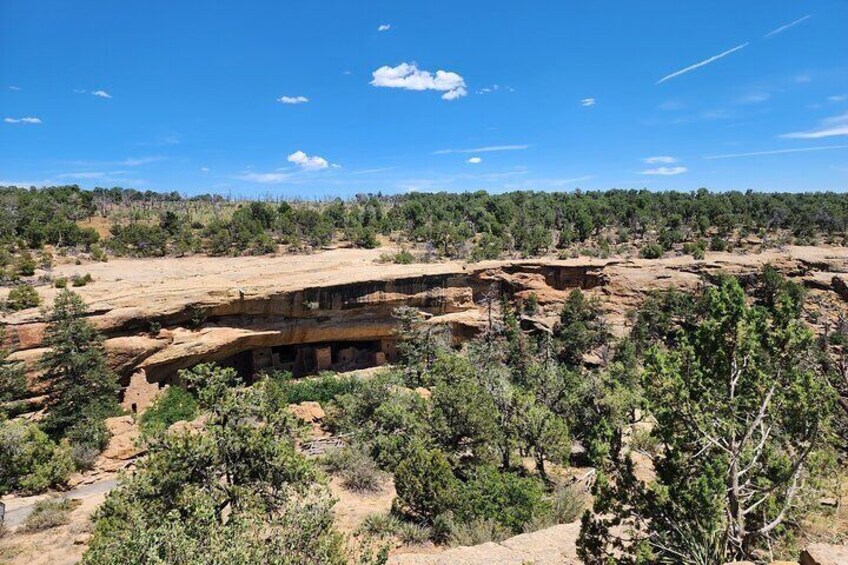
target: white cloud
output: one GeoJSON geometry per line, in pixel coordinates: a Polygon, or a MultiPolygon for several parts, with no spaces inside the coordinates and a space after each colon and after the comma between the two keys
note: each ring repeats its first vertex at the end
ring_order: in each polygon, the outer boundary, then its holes
{"type": "Polygon", "coordinates": [[[494,85],[481,88],[477,93],[480,94],[487,94],[499,91],[501,87],[497,84],[494,84],[494,85]]]}
{"type": "Polygon", "coordinates": [[[710,155],[702,157],[707,160],[718,159],[737,158],[755,156],[761,156],[816,151],[842,149],[848,149],[848,145],[833,145],[829,146],[820,146],[797,148],[773,150],[728,154],[710,155]]]}
{"type": "Polygon", "coordinates": [[[290,178],[291,175],[286,173],[255,173],[251,172],[236,176],[235,179],[264,184],[278,184],[290,178]]]}
{"type": "Polygon", "coordinates": [[[675,167],[659,167],[651,169],[643,170],[638,174],[647,175],[654,175],[669,176],[676,175],[684,173],[688,171],[687,167],[681,166],[677,166],[675,167]]]}
{"type": "Polygon", "coordinates": [[[474,156],[476,157],[470,157],[466,162],[470,164],[479,164],[482,162],[482,158],[478,157],[474,156]]]}
{"type": "Polygon", "coordinates": [[[586,107],[590,107],[595,105],[596,103],[596,99],[594,98],[586,98],[581,100],[581,106],[586,107]]]}
{"type": "Polygon", "coordinates": [[[298,104],[310,102],[308,98],[303,96],[282,96],[276,100],[284,104],[298,104]]]}
{"type": "Polygon", "coordinates": [[[109,99],[113,97],[107,92],[103,90],[92,91],[91,94],[94,96],[109,99]]]}
{"type": "Polygon", "coordinates": [[[744,48],[750,43],[746,43],[742,44],[716,55],[667,75],[659,80],[656,84],[660,84],[666,81],[707,65],[744,48]]]}
{"type": "Polygon", "coordinates": [[[311,171],[325,169],[329,167],[330,165],[328,161],[322,157],[318,156],[309,156],[304,152],[299,150],[287,156],[288,161],[300,167],[305,170],[311,171]]]}
{"type": "Polygon", "coordinates": [[[769,32],[762,37],[768,38],[783,32],[799,24],[812,17],[812,16],[808,14],[794,21],[779,27],[769,32]]]}
{"type": "Polygon", "coordinates": [[[382,24],[378,26],[377,30],[380,32],[382,32],[387,31],[391,29],[391,25],[389,24],[382,24]]]}
{"type": "Polygon", "coordinates": [[[651,156],[642,160],[647,164],[672,164],[677,162],[676,158],[669,156],[651,156]]]}
{"type": "Polygon", "coordinates": [[[373,79],[370,84],[376,87],[399,88],[416,91],[433,90],[443,92],[442,99],[451,100],[466,96],[467,88],[463,77],[456,73],[441,70],[437,70],[435,74],[424,70],[419,70],[415,63],[401,63],[395,67],[383,66],[372,73],[373,79]]]}
{"type": "Polygon", "coordinates": [[[472,153],[479,153],[503,151],[524,150],[531,146],[524,144],[520,145],[514,145],[489,146],[466,149],[444,149],[433,152],[433,154],[472,153]]]}
{"type": "Polygon", "coordinates": [[[12,85],[11,85],[7,87],[9,90],[18,91],[22,90],[20,87],[12,85]]]}
{"type": "Polygon", "coordinates": [[[798,139],[819,139],[823,138],[848,135],[848,111],[846,113],[822,120],[817,128],[805,131],[788,133],[780,136],[781,138],[798,139]]]}
{"type": "Polygon", "coordinates": [[[747,95],[740,97],[735,101],[739,104],[755,104],[759,103],[764,102],[770,99],[771,95],[767,92],[754,92],[747,95]]]}
{"type": "Polygon", "coordinates": [[[151,157],[132,158],[128,158],[120,162],[121,165],[130,166],[132,167],[139,166],[155,162],[164,160],[164,157],[156,156],[149,156],[151,157]]]}
{"type": "Polygon", "coordinates": [[[12,124],[42,124],[42,119],[35,117],[31,117],[15,118],[5,117],[4,122],[12,124]]]}
{"type": "Polygon", "coordinates": [[[828,102],[842,102],[848,100],[848,95],[842,94],[844,95],[836,95],[828,96],[827,98],[828,102]]]}
{"type": "Polygon", "coordinates": [[[211,169],[209,167],[205,167],[205,166],[200,168],[200,171],[206,173],[210,172],[211,169]]]}

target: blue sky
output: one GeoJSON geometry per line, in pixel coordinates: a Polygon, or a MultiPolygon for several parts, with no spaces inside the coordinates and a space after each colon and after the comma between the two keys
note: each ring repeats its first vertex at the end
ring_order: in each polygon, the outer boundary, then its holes
{"type": "Polygon", "coordinates": [[[380,190],[387,193],[421,190],[557,190],[621,188],[680,189],[845,190],[848,181],[848,2],[833,0],[787,1],[504,2],[500,1],[246,2],[0,0],[0,184],[71,184],[165,190],[315,198],[380,190]]]}

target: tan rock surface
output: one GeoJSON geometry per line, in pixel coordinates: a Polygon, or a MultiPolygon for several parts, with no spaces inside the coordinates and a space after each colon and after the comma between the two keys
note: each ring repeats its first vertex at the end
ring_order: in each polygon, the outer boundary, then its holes
{"type": "Polygon", "coordinates": [[[520,565],[528,563],[539,565],[565,565],[581,563],[577,558],[576,543],[580,528],[580,522],[574,522],[516,536],[498,543],[490,542],[474,546],[453,548],[437,554],[404,553],[391,556],[388,563],[392,565],[520,565]]]}
{"type": "MultiPolygon", "coordinates": [[[[470,337],[486,321],[478,302],[493,284],[521,299],[535,293],[547,315],[556,314],[558,305],[573,288],[582,288],[599,297],[614,331],[626,331],[626,313],[639,304],[647,291],[674,287],[691,290],[701,284],[702,277],[722,271],[742,275],[754,273],[770,262],[816,291],[841,302],[845,300],[843,273],[848,272],[848,248],[792,247],[748,254],[709,253],[704,261],[693,261],[688,255],[658,259],[540,259],[521,261],[493,261],[471,264],[455,261],[411,265],[375,264],[383,250],[337,249],[310,255],[276,257],[127,259],[84,265],[95,281],[77,290],[89,304],[90,319],[106,334],[111,363],[126,380],[141,369],[151,388],[132,401],[140,411],[159,387],[179,370],[201,362],[222,360],[244,350],[282,345],[327,342],[381,340],[394,337],[393,308],[409,304],[430,313],[432,322],[448,323],[460,340],[470,337]],[[197,330],[189,328],[195,312],[203,311],[205,320],[197,330]],[[164,328],[156,337],[146,333],[155,323],[164,328]]],[[[0,322],[8,324],[7,344],[15,350],[13,358],[26,360],[32,369],[40,354],[45,315],[37,308],[2,316],[0,322]]],[[[56,277],[80,270],[76,265],[57,266],[56,277]]],[[[57,289],[38,287],[48,304],[57,289]]]]}
{"type": "Polygon", "coordinates": [[[833,545],[822,543],[815,543],[806,548],[801,554],[800,565],[844,565],[848,564],[848,545],[833,545]]]}
{"type": "Polygon", "coordinates": [[[320,403],[312,401],[306,401],[299,404],[292,404],[288,406],[289,411],[297,418],[309,424],[314,424],[320,422],[326,415],[320,403]]]}

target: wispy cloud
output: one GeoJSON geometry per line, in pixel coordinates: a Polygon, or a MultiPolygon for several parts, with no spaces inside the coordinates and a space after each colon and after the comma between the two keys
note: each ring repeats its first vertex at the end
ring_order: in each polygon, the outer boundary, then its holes
{"type": "Polygon", "coordinates": [[[651,156],[653,157],[648,157],[642,160],[647,164],[672,164],[677,162],[676,158],[669,156],[651,156]]]}
{"type": "Polygon", "coordinates": [[[287,161],[292,163],[307,171],[313,171],[325,169],[331,166],[325,158],[318,156],[309,156],[304,152],[299,150],[287,156],[287,161]]]}
{"type": "Polygon", "coordinates": [[[90,93],[93,94],[91,95],[102,98],[110,99],[113,97],[109,93],[103,90],[97,90],[90,93]]]}
{"type": "Polygon", "coordinates": [[[512,145],[506,145],[488,146],[465,149],[445,149],[434,151],[433,154],[474,153],[479,153],[503,151],[511,151],[528,149],[531,146],[527,144],[516,144],[512,145]]]}
{"type": "Polygon", "coordinates": [[[456,73],[441,70],[437,70],[434,75],[428,71],[419,69],[415,63],[402,63],[394,67],[384,66],[379,68],[372,73],[373,79],[370,84],[375,87],[398,88],[417,91],[433,90],[443,92],[442,98],[446,100],[453,100],[467,95],[467,88],[463,77],[456,73]]]}
{"type": "Polygon", "coordinates": [[[20,87],[12,85],[11,85],[7,87],[9,88],[7,89],[15,91],[21,91],[22,89],[20,87]]]}
{"type": "Polygon", "coordinates": [[[828,102],[836,103],[841,102],[848,100],[848,95],[843,94],[841,95],[836,95],[828,96],[827,99],[828,102]]]}
{"type": "Polygon", "coordinates": [[[59,178],[86,180],[99,180],[108,177],[120,176],[121,175],[126,174],[126,171],[111,171],[107,172],[95,171],[84,171],[82,172],[75,172],[63,173],[56,176],[59,178]]]}
{"type": "Polygon", "coordinates": [[[348,174],[352,175],[364,175],[390,171],[395,169],[398,167],[383,167],[381,168],[376,168],[353,171],[348,174]]]}
{"type": "Polygon", "coordinates": [[[11,124],[42,124],[42,119],[35,117],[31,117],[15,118],[5,117],[4,122],[11,124]]]}
{"type": "Polygon", "coordinates": [[[742,49],[750,44],[746,42],[721,53],[689,66],[665,76],[655,83],[660,84],[689,72],[705,66],[742,49]]]}
{"type": "Polygon", "coordinates": [[[264,173],[248,172],[235,177],[236,179],[251,182],[263,184],[279,184],[287,180],[292,176],[288,173],[281,173],[277,172],[271,173],[264,173]]]}
{"type": "Polygon", "coordinates": [[[482,163],[483,159],[481,157],[477,157],[475,156],[476,157],[471,157],[466,160],[467,163],[472,164],[478,164],[482,163]]]}
{"type": "Polygon", "coordinates": [[[655,168],[643,170],[638,174],[647,175],[671,176],[684,173],[688,171],[688,168],[684,166],[666,167],[663,166],[655,168]]]}
{"type": "Polygon", "coordinates": [[[149,156],[147,157],[133,158],[131,157],[124,160],[119,163],[122,165],[133,167],[140,166],[151,163],[161,161],[165,159],[165,157],[159,156],[149,156]]]}
{"type": "Polygon", "coordinates": [[[785,31],[803,22],[812,17],[812,16],[808,14],[802,17],[787,24],[781,26],[769,32],[763,36],[764,39],[772,37],[785,31]]]}
{"type": "MultiPolygon", "coordinates": [[[[492,84],[494,85],[484,87],[477,91],[477,94],[488,94],[496,92],[502,89],[501,85],[496,84],[492,84]]],[[[514,88],[508,86],[507,87],[503,87],[503,89],[510,92],[514,92],[514,88]]]]}
{"type": "Polygon", "coordinates": [[[137,178],[130,178],[126,176],[130,171],[117,170],[115,171],[79,171],[63,173],[55,176],[60,179],[68,179],[82,181],[95,181],[99,183],[111,183],[120,184],[124,186],[137,185],[135,186],[146,184],[147,181],[137,178]]]}
{"type": "Polygon", "coordinates": [[[844,136],[848,135],[848,111],[846,113],[822,120],[817,128],[805,131],[788,133],[780,136],[781,138],[798,139],[820,139],[829,137],[844,136]]]}
{"type": "Polygon", "coordinates": [[[300,104],[309,102],[308,98],[304,96],[282,96],[277,99],[277,101],[283,104],[300,104]]]}
{"type": "Polygon", "coordinates": [[[767,101],[771,98],[771,94],[767,92],[763,91],[756,91],[740,97],[736,99],[736,104],[756,104],[761,103],[767,101]]]}
{"type": "Polygon", "coordinates": [[[819,146],[798,148],[771,150],[730,154],[709,155],[701,158],[705,159],[722,159],[772,155],[818,151],[844,149],[848,149],[848,145],[832,145],[830,146],[819,146]]]}
{"type": "Polygon", "coordinates": [[[391,25],[389,24],[380,24],[377,29],[379,32],[383,32],[387,31],[391,29],[391,25]]]}
{"type": "Polygon", "coordinates": [[[586,98],[581,100],[581,106],[586,107],[590,107],[596,105],[596,100],[597,99],[589,97],[591,98],[586,98]]]}

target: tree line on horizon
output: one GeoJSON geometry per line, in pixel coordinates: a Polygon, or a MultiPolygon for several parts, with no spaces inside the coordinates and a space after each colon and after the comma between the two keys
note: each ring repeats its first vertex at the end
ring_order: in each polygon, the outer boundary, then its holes
{"type": "Polygon", "coordinates": [[[607,256],[614,248],[638,241],[644,257],[656,257],[689,243],[688,252],[707,249],[721,250],[750,236],[769,239],[774,243],[814,244],[819,241],[844,245],[848,220],[848,195],[830,192],[790,193],[739,192],[619,190],[559,193],[526,191],[492,194],[483,191],[459,193],[360,194],[348,200],[294,201],[261,199],[237,201],[218,195],[182,196],[175,192],[161,193],[120,188],[85,190],[73,185],[42,188],[0,187],[0,268],[10,264],[14,256],[49,245],[106,259],[107,255],[140,257],[179,256],[196,253],[215,255],[267,254],[282,250],[305,251],[340,242],[362,248],[376,248],[385,237],[403,246],[427,248],[430,258],[492,259],[506,255],[530,257],[582,247],[607,256]],[[83,222],[99,216],[107,222],[109,233],[105,236],[83,222]]]}

